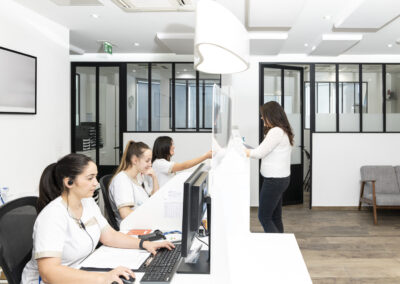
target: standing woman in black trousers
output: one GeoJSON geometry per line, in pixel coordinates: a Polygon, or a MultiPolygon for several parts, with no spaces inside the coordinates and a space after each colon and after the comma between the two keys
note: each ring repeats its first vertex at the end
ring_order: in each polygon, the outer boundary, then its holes
{"type": "Polygon", "coordinates": [[[284,233],[282,218],[282,196],[288,187],[290,182],[290,175],[291,153],[294,142],[294,136],[286,115],[283,109],[277,102],[271,101],[261,106],[260,110],[262,119],[264,123],[264,133],[265,137],[263,141],[257,148],[252,150],[246,149],[246,156],[251,158],[262,159],[260,172],[263,177],[263,182],[260,194],[258,217],[263,227],[265,232],[272,233],[284,233]]]}

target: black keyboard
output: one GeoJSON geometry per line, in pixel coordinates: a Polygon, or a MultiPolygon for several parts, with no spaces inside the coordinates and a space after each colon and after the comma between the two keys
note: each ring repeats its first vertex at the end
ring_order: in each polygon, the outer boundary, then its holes
{"type": "Polygon", "coordinates": [[[142,279],[141,278],[141,283],[154,284],[166,283],[170,282],[174,274],[181,257],[181,244],[176,244],[175,249],[171,250],[164,248],[159,250],[156,255],[151,262],[147,267],[144,275],[142,279]]]}

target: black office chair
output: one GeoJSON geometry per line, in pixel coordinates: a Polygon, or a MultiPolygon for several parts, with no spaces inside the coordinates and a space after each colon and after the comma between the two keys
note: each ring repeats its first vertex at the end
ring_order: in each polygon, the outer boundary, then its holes
{"type": "Polygon", "coordinates": [[[114,213],[112,209],[109,197],[109,194],[108,187],[113,176],[112,174],[111,174],[103,176],[100,180],[100,185],[102,193],[106,211],[106,217],[110,224],[115,230],[119,231],[119,226],[114,213]]]}
{"type": "Polygon", "coordinates": [[[33,243],[32,236],[33,228],[37,215],[36,202],[37,204],[38,197],[30,196],[13,200],[0,207],[0,266],[3,270],[9,284],[20,284],[22,272],[26,264],[31,258],[33,243]]]}

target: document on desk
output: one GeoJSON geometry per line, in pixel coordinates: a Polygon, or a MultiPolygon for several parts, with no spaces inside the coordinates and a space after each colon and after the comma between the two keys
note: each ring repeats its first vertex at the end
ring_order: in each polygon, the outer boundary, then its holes
{"type": "Polygon", "coordinates": [[[178,189],[171,189],[165,193],[164,198],[164,217],[167,218],[177,218],[181,217],[182,213],[182,209],[183,203],[182,204],[183,197],[183,193],[181,188],[176,188],[178,189]]]}
{"type": "Polygon", "coordinates": [[[108,247],[103,245],[89,256],[88,258],[81,263],[81,267],[86,267],[95,268],[102,269],[100,268],[109,269],[113,269],[119,266],[124,266],[134,270],[138,269],[145,260],[149,257],[150,253],[144,250],[134,249],[124,249],[108,247]]]}

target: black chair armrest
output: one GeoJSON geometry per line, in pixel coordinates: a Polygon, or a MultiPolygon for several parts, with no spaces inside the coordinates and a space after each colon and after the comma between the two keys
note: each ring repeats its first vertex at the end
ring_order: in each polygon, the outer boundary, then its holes
{"type": "Polygon", "coordinates": [[[376,182],[376,180],[360,180],[363,182],[376,182]]]}

